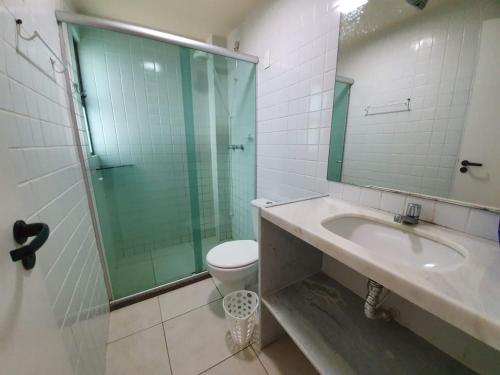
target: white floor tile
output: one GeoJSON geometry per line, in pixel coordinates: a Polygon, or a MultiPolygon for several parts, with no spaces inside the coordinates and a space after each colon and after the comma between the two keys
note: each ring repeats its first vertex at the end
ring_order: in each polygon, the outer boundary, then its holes
{"type": "Polygon", "coordinates": [[[158,297],[155,297],[117,310],[110,313],[110,324],[108,342],[111,342],[137,332],[161,323],[161,315],[158,301],[158,297]]]}
{"type": "Polygon", "coordinates": [[[106,367],[106,375],[170,375],[171,373],[162,325],[156,325],[156,326],[108,344],[106,367]]]}
{"type": "Polygon", "coordinates": [[[255,353],[251,348],[247,348],[241,351],[205,372],[202,374],[211,375],[232,375],[236,374],[241,375],[266,375],[266,372],[255,353]]]}
{"type": "Polygon", "coordinates": [[[191,375],[200,373],[228,358],[233,354],[239,351],[239,348],[234,346],[227,329],[222,305],[222,301],[219,300],[175,318],[169,320],[163,323],[171,362],[172,370],[175,375],[191,375]]]}
{"type": "Polygon", "coordinates": [[[212,302],[221,298],[222,297],[213,283],[212,279],[207,279],[167,293],[160,296],[159,297],[162,319],[165,321],[172,318],[212,302]]]}

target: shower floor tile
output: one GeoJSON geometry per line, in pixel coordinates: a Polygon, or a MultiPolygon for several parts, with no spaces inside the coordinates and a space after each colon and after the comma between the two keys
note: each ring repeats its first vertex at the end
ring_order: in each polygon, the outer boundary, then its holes
{"type": "MultiPolygon", "coordinates": [[[[112,282],[114,297],[115,299],[123,297],[183,278],[194,274],[196,269],[194,251],[192,242],[187,242],[162,248],[133,253],[128,253],[124,250],[119,253],[112,254],[112,258],[108,261],[108,265],[112,282]]],[[[202,238],[202,250],[203,268],[206,269],[206,255],[210,249],[219,243],[216,237],[202,238]]]]}
{"type": "Polygon", "coordinates": [[[159,374],[188,375],[209,374],[207,375],[231,375],[235,374],[248,375],[313,375],[317,373],[291,340],[286,337],[267,347],[261,353],[251,346],[241,349],[233,345],[225,321],[221,297],[212,279],[207,279],[162,295],[112,312],[111,317],[114,332],[110,332],[110,339],[115,338],[108,345],[106,375],[136,374],[153,375],[159,374]],[[160,324],[160,301],[162,313],[167,320],[160,324]],[[122,331],[115,328],[122,325],[122,331]]]}
{"type": "Polygon", "coordinates": [[[110,275],[112,282],[113,293],[115,299],[123,297],[145,290],[155,287],[155,280],[153,270],[153,265],[150,259],[145,261],[130,263],[116,263],[110,266],[108,262],[110,275]]]}
{"type": "Polygon", "coordinates": [[[152,261],[154,269],[154,274],[156,285],[164,284],[193,274],[195,270],[195,261],[192,243],[184,243],[161,249],[157,249],[152,252],[152,261]]]}

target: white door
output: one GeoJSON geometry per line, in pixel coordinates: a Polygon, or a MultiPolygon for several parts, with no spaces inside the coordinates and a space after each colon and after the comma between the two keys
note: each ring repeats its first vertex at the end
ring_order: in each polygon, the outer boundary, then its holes
{"type": "Polygon", "coordinates": [[[12,231],[13,223],[19,219],[27,220],[22,216],[22,198],[18,194],[15,184],[17,171],[13,169],[13,164],[9,157],[7,142],[6,125],[0,123],[0,375],[29,375],[33,374],[48,375],[71,375],[72,371],[62,339],[60,331],[56,324],[44,285],[44,281],[39,269],[36,265],[31,271],[25,271],[20,262],[13,263],[8,252],[18,246],[13,239],[12,231]]]}
{"type": "Polygon", "coordinates": [[[473,88],[467,115],[460,154],[460,161],[466,160],[484,164],[480,167],[469,167],[466,173],[461,173],[457,168],[450,198],[495,207],[500,207],[500,64],[500,19],[493,19],[484,22],[482,27],[480,48],[473,88]]]}

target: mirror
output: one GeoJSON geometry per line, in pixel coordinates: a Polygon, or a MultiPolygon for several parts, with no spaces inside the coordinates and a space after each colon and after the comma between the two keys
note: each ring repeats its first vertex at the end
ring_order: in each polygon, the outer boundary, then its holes
{"type": "Polygon", "coordinates": [[[338,8],[342,12],[328,166],[328,179],[356,185],[378,187],[446,198],[500,209],[500,0],[362,0],[348,3],[356,6],[338,8]]]}

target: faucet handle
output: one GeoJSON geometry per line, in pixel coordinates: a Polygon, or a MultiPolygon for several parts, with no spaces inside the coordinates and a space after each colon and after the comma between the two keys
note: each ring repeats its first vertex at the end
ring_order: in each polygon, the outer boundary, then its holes
{"type": "Polygon", "coordinates": [[[422,206],[420,204],[414,203],[409,203],[407,206],[406,212],[406,216],[412,217],[415,218],[419,218],[421,211],[422,206]]]}

